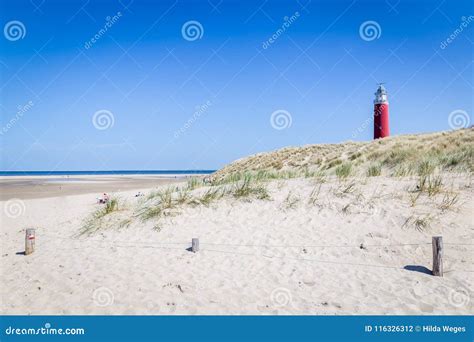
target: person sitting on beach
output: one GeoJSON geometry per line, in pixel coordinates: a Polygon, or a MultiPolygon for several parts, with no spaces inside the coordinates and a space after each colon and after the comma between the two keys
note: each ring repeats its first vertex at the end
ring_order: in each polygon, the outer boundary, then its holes
{"type": "Polygon", "coordinates": [[[102,197],[97,198],[99,204],[104,204],[108,202],[109,200],[109,195],[106,193],[104,193],[102,197]]]}

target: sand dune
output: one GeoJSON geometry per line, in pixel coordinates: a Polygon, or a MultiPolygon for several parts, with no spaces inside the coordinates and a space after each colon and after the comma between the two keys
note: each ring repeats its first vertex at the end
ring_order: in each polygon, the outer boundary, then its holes
{"type": "Polygon", "coordinates": [[[162,219],[160,232],[154,229],[155,221],[136,221],[126,228],[118,228],[115,220],[130,216],[136,201],[131,192],[120,194],[129,201],[128,207],[111,215],[104,229],[91,235],[76,237],[84,220],[96,207],[90,195],[27,200],[25,215],[14,219],[4,218],[2,226],[2,306],[4,314],[153,314],[157,313],[198,314],[472,314],[473,250],[472,184],[463,177],[446,180],[459,195],[459,205],[445,212],[438,208],[443,197],[423,199],[412,209],[407,189],[415,182],[409,179],[402,181],[384,178],[357,180],[354,192],[342,196],[337,195],[343,185],[336,180],[324,183],[317,201],[313,205],[307,202],[315,186],[312,180],[300,179],[270,183],[269,190],[272,200],[241,201],[223,198],[219,203],[180,210],[181,214],[162,219]],[[431,235],[442,234],[446,245],[445,275],[442,279],[423,273],[424,268],[431,268],[431,235]],[[37,251],[30,256],[16,255],[23,252],[24,227],[37,227],[37,251]],[[410,216],[432,215],[429,226],[420,231],[411,223],[404,224],[410,216]],[[200,237],[201,251],[195,254],[187,251],[192,237],[200,237]],[[289,192],[296,202],[287,202],[289,192]],[[403,269],[412,264],[413,271],[403,269]]]}
{"type": "Polygon", "coordinates": [[[415,167],[420,158],[437,159],[444,163],[451,168],[459,168],[465,171],[473,172],[474,127],[465,129],[427,134],[393,136],[368,142],[349,142],[337,144],[331,144],[309,145],[301,147],[289,147],[271,152],[258,154],[240,159],[230,164],[213,174],[212,178],[217,181],[236,173],[263,171],[277,173],[288,172],[301,174],[320,171],[334,174],[338,167],[349,162],[352,166],[353,174],[365,175],[370,166],[381,166],[383,175],[403,176],[416,173],[415,167]]]}
{"type": "MultiPolygon", "coordinates": [[[[233,182],[216,182],[211,185],[198,180],[143,190],[147,196],[134,197],[136,190],[113,193],[118,205],[106,214],[91,194],[25,199],[20,202],[2,201],[1,260],[1,284],[0,289],[2,314],[322,314],[473,314],[474,254],[473,186],[471,173],[465,168],[470,160],[462,160],[460,169],[446,169],[442,163],[422,174],[416,166],[413,173],[402,177],[354,175],[313,174],[297,175],[293,178],[260,179],[249,177],[233,182]],[[445,243],[444,277],[435,277],[430,274],[432,260],[431,239],[433,235],[442,235],[445,243]],[[23,256],[24,228],[36,227],[37,238],[35,254],[23,256]],[[188,251],[192,237],[199,237],[201,250],[195,253],[188,251]],[[12,203],[18,206],[19,210],[12,210],[12,203]]],[[[470,141],[463,132],[452,133],[470,141]]]]}

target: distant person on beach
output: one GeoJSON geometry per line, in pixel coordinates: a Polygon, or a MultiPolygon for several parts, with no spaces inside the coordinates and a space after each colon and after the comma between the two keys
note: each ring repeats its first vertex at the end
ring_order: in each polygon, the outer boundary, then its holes
{"type": "Polygon", "coordinates": [[[97,200],[99,204],[104,204],[108,202],[109,200],[109,195],[106,193],[104,193],[102,197],[98,197],[97,200]]]}

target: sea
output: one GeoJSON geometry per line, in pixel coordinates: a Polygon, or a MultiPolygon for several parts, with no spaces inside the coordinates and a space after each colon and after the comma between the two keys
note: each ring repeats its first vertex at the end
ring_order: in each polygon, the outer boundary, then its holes
{"type": "Polygon", "coordinates": [[[63,176],[65,175],[69,176],[88,175],[172,175],[195,174],[211,174],[217,170],[109,170],[105,171],[101,170],[92,170],[90,171],[0,171],[0,176],[63,176]]]}

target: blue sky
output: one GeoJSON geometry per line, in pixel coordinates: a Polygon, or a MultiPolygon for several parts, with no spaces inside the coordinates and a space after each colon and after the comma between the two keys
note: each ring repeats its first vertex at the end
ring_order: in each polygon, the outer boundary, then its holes
{"type": "Polygon", "coordinates": [[[157,1],[131,0],[113,1],[1,0],[0,15],[4,35],[0,37],[1,105],[1,170],[215,169],[243,156],[288,146],[372,139],[372,102],[377,82],[385,82],[389,93],[391,134],[417,133],[453,129],[449,114],[459,110],[464,116],[463,126],[473,119],[473,43],[474,13],[471,1],[307,1],[157,1]]]}

